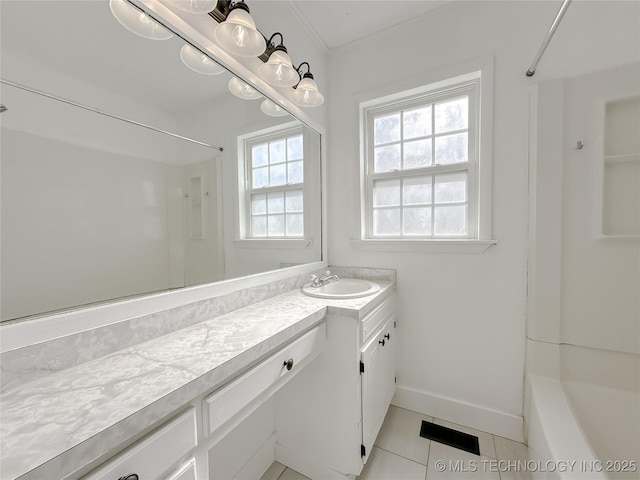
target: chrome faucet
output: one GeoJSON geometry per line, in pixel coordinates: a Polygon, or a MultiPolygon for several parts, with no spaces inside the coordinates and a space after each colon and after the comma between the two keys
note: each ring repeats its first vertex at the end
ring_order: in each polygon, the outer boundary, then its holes
{"type": "Polygon", "coordinates": [[[327,270],[322,276],[316,275],[311,275],[310,279],[312,287],[320,287],[325,285],[333,281],[338,281],[339,277],[327,270]]]}

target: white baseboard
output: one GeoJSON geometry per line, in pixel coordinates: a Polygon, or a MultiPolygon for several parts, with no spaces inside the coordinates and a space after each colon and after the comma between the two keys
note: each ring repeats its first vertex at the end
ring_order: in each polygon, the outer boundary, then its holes
{"type": "Polygon", "coordinates": [[[428,392],[420,391],[404,387],[398,386],[392,401],[393,405],[440,419],[456,423],[524,443],[524,421],[523,417],[498,411],[428,392]]]}
{"type": "Polygon", "coordinates": [[[335,480],[356,480],[355,475],[345,475],[329,468],[324,465],[319,463],[313,459],[280,444],[276,442],[275,449],[275,456],[277,461],[298,472],[312,479],[335,480]]]}
{"type": "Polygon", "coordinates": [[[275,448],[277,436],[275,432],[259,449],[233,478],[233,480],[253,480],[260,479],[264,473],[268,470],[271,465],[275,460],[275,448]]]}

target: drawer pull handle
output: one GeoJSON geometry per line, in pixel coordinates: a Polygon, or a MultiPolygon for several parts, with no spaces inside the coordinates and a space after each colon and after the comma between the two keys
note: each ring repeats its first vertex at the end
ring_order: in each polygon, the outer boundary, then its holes
{"type": "Polygon", "coordinates": [[[380,344],[384,347],[385,345],[385,340],[383,339],[384,340],[380,340],[379,343],[380,344]]]}
{"type": "Polygon", "coordinates": [[[137,474],[133,473],[131,474],[129,474],[121,477],[117,480],[139,480],[139,476],[137,474]]]}
{"type": "Polygon", "coordinates": [[[386,335],[383,336],[388,340],[390,340],[390,334],[386,334],[386,335]]]}
{"type": "Polygon", "coordinates": [[[293,358],[291,358],[284,362],[284,365],[288,371],[291,370],[294,364],[294,362],[293,358]]]}

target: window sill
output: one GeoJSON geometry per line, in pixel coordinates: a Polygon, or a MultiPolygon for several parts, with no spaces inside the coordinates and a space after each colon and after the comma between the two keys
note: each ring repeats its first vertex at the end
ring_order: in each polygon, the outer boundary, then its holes
{"type": "Polygon", "coordinates": [[[263,239],[239,239],[233,240],[234,245],[241,248],[266,249],[304,249],[313,243],[313,239],[309,238],[283,239],[270,239],[267,238],[263,239]]]}
{"type": "Polygon", "coordinates": [[[435,253],[454,253],[477,254],[483,253],[492,246],[497,244],[497,240],[480,240],[458,239],[434,240],[416,240],[394,239],[385,240],[377,239],[370,239],[360,240],[351,240],[351,244],[360,250],[377,251],[404,252],[435,253]]]}

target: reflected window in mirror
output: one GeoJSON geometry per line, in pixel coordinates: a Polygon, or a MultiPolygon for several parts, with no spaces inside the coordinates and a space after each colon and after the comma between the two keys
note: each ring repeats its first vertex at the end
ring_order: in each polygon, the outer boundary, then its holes
{"type": "Polygon", "coordinates": [[[246,170],[249,175],[247,183],[248,213],[249,222],[247,226],[250,238],[277,237],[301,237],[304,233],[304,215],[303,200],[304,196],[303,167],[303,138],[301,129],[295,129],[246,142],[246,170]]]}
{"type": "Polygon", "coordinates": [[[307,144],[305,130],[299,124],[288,124],[244,135],[239,137],[239,178],[244,178],[244,191],[240,192],[241,206],[241,238],[250,239],[285,239],[309,237],[306,215],[308,194],[307,155],[307,144]]]}

